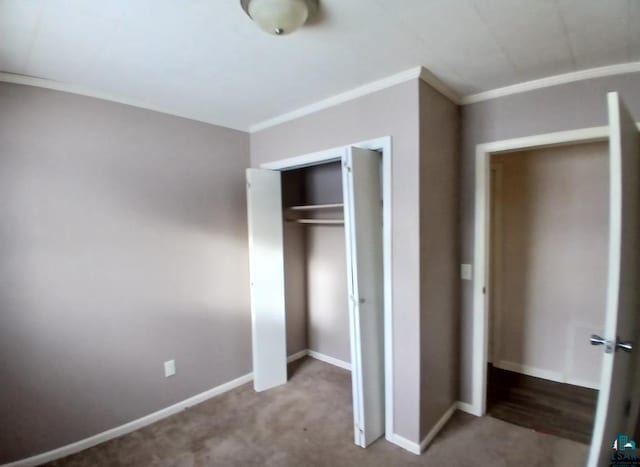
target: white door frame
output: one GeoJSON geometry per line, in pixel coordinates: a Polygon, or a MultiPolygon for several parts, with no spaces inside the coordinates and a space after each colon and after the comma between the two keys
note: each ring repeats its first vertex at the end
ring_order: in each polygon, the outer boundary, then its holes
{"type": "Polygon", "coordinates": [[[390,135],[380,138],[369,140],[290,158],[261,164],[259,168],[284,171],[342,160],[346,147],[355,147],[374,150],[380,152],[382,157],[383,228],[384,311],[384,349],[385,371],[385,438],[393,443],[394,424],[393,385],[393,326],[392,303],[392,264],[391,260],[392,232],[392,191],[391,182],[392,178],[391,169],[392,139],[390,135]]]}
{"type": "Polygon", "coordinates": [[[609,139],[609,126],[596,127],[543,134],[480,144],[476,145],[475,168],[475,214],[474,259],[475,275],[473,283],[472,354],[472,391],[471,412],[479,417],[486,413],[487,363],[488,359],[489,326],[490,260],[490,190],[491,186],[490,169],[490,158],[492,154],[514,151],[535,149],[572,144],[605,141],[609,139]]]}

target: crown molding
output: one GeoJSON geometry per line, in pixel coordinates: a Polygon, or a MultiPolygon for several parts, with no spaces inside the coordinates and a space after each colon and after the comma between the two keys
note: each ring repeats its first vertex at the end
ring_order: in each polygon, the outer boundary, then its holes
{"type": "MultiPolygon", "coordinates": [[[[458,105],[466,105],[543,88],[585,80],[622,74],[640,72],[640,62],[630,62],[567,73],[520,83],[464,96],[460,96],[426,68],[419,66],[361,86],[250,126],[248,131],[252,133],[284,123],[376,92],[411,80],[420,79],[458,105]]],[[[246,128],[228,125],[200,118],[167,108],[153,105],[146,102],[114,96],[77,85],[58,81],[4,72],[0,72],[0,82],[6,82],[50,89],[109,101],[218,126],[246,132],[246,128]]]]}
{"type": "Polygon", "coordinates": [[[430,71],[424,67],[420,67],[420,72],[419,77],[422,81],[426,83],[446,97],[454,103],[458,105],[462,105],[462,98],[459,94],[454,91],[443,82],[435,75],[430,71]]]}
{"type": "Polygon", "coordinates": [[[420,79],[458,105],[466,105],[543,88],[590,79],[629,73],[640,72],[640,62],[626,63],[582,70],[529,81],[464,96],[459,95],[427,69],[421,66],[411,69],[342,93],[312,104],[250,126],[249,132],[252,133],[284,123],[343,103],[414,79],[420,79]]]}
{"type": "Polygon", "coordinates": [[[640,62],[625,63],[600,67],[577,71],[519,83],[474,94],[464,96],[461,100],[461,105],[466,105],[506,96],[558,85],[596,78],[638,72],[640,72],[640,62]]]}
{"type": "Polygon", "coordinates": [[[329,108],[376,92],[400,84],[413,80],[420,79],[428,84],[436,90],[455,103],[460,104],[460,96],[447,86],[438,78],[426,68],[419,66],[364,85],[336,95],[309,105],[250,126],[249,132],[253,133],[329,108]]]}
{"type": "Polygon", "coordinates": [[[419,78],[422,71],[422,67],[416,67],[393,75],[335,95],[325,99],[269,119],[250,126],[249,130],[250,134],[256,132],[323,110],[396,85],[419,78]]]}
{"type": "Polygon", "coordinates": [[[0,82],[4,82],[31,86],[49,89],[113,102],[131,106],[164,114],[231,129],[246,132],[246,128],[235,127],[196,117],[181,112],[147,103],[147,102],[115,96],[74,84],[47,79],[5,72],[0,72],[0,82]]]}

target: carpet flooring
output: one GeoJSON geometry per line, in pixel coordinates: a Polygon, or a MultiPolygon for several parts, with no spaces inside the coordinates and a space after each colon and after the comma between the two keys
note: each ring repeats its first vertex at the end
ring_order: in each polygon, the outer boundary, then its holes
{"type": "Polygon", "coordinates": [[[489,417],[479,418],[457,411],[424,454],[416,456],[381,438],[365,450],[353,445],[350,372],[307,358],[290,365],[290,381],[286,385],[261,393],[254,392],[251,384],[242,386],[147,427],[66,458],[54,462],[48,465],[73,467],[96,466],[225,466],[311,467],[394,466],[451,466],[456,467],[479,466],[505,467],[509,466],[572,467],[584,466],[588,449],[585,445],[514,425],[489,417]]]}

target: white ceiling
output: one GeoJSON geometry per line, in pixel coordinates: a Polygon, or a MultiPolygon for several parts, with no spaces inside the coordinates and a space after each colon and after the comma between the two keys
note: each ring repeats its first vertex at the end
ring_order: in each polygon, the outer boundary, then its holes
{"type": "Polygon", "coordinates": [[[317,22],[289,36],[277,37],[264,33],[246,17],[237,0],[0,0],[0,71],[55,80],[204,121],[240,129],[362,85],[420,65],[425,66],[457,93],[465,95],[534,79],[590,68],[640,60],[640,0],[321,0],[321,16],[317,22]]]}

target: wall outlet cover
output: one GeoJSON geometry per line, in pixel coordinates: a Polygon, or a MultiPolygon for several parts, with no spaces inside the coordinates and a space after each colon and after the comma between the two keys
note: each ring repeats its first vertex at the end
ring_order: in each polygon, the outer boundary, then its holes
{"type": "Polygon", "coordinates": [[[175,360],[171,360],[164,362],[164,373],[165,377],[167,377],[175,375],[176,371],[175,360]]]}
{"type": "Polygon", "coordinates": [[[472,280],[472,265],[470,264],[462,264],[461,267],[461,278],[464,280],[472,280]]]}

